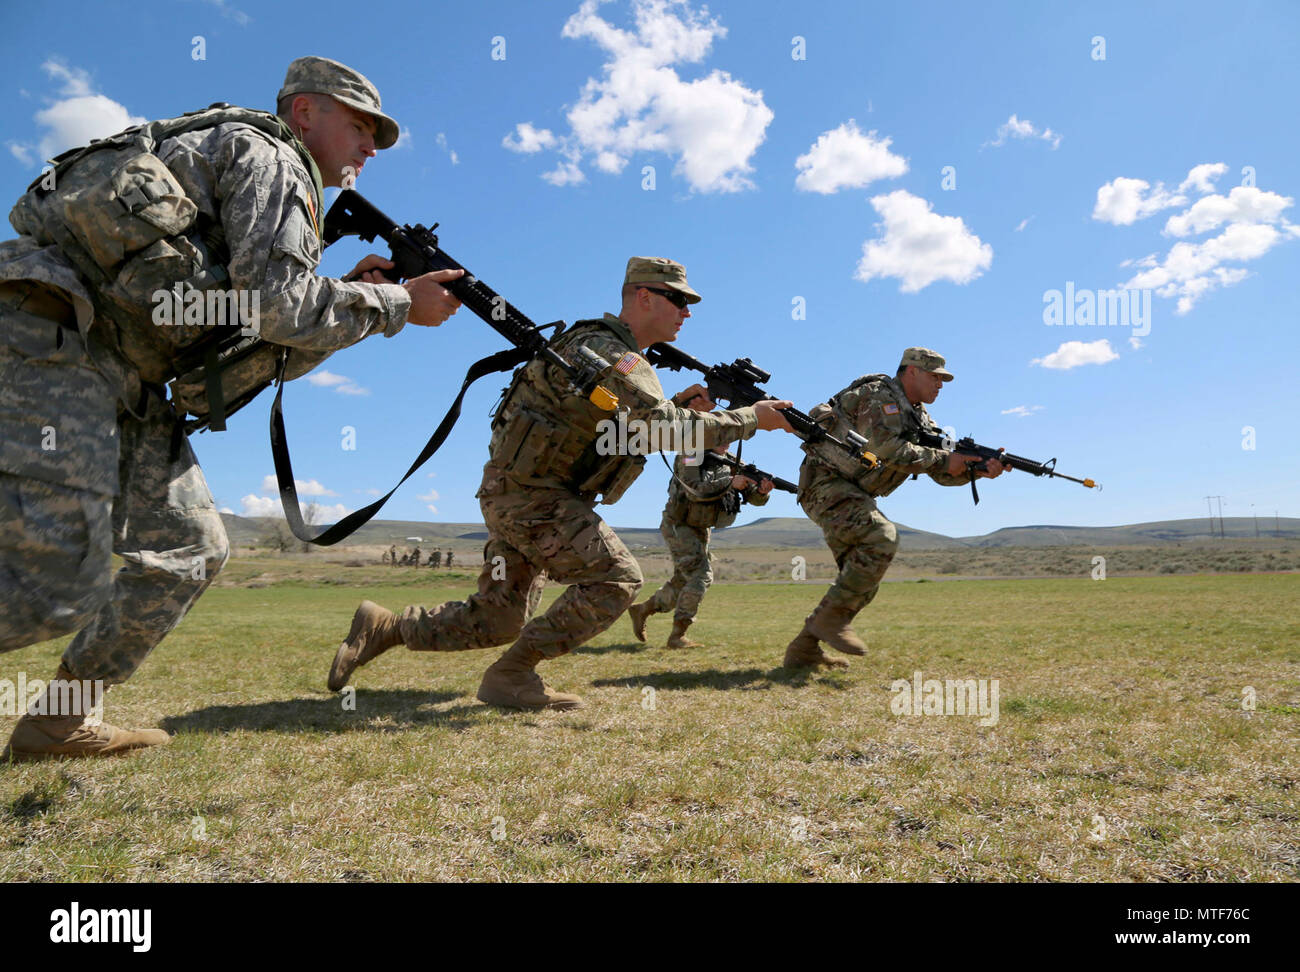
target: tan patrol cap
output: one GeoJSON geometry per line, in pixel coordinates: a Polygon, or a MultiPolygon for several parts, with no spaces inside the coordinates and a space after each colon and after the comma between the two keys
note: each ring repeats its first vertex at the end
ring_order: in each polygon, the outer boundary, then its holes
{"type": "Polygon", "coordinates": [[[909,365],[915,366],[923,370],[937,375],[945,382],[953,380],[955,376],[945,369],[945,358],[933,350],[920,347],[911,347],[904,351],[899,367],[900,369],[909,365]]]}
{"type": "Polygon", "coordinates": [[[277,102],[284,97],[304,93],[326,94],[341,103],[373,117],[377,123],[375,145],[377,149],[387,149],[396,142],[400,134],[397,122],[381,111],[381,99],[375,86],[360,73],[334,60],[317,56],[305,56],[292,61],[287,71],[284,84],[277,97],[277,102]]]}
{"type": "Polygon", "coordinates": [[[677,291],[686,296],[688,303],[696,303],[702,300],[701,296],[688,285],[684,265],[665,258],[645,257],[633,257],[628,260],[624,284],[654,284],[664,288],[677,291]]]}

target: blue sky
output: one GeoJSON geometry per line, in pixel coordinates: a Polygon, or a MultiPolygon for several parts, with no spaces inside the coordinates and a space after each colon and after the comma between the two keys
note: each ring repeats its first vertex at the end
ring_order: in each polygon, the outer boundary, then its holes
{"type": "MultiPolygon", "coordinates": [[[[1105,484],[1103,492],[1012,474],[986,486],[977,510],[966,491],[908,482],[881,505],[894,521],[956,536],[1033,523],[1100,525],[1204,515],[1206,494],[1224,495],[1226,515],[1300,514],[1296,378],[1300,237],[1297,111],[1300,8],[1293,4],[1066,4],[660,3],[404,3],[367,5],[141,0],[61,5],[58,28],[13,6],[0,14],[6,68],[0,194],[16,199],[48,153],[139,119],[170,116],[220,100],[270,109],[289,60],[307,53],[337,58],[368,74],[404,130],[403,142],[368,165],[356,188],[400,222],[439,222],[442,246],[538,322],[614,313],[626,257],[655,254],[680,259],[703,297],[677,344],[710,363],[747,355],[774,375],[768,387],[806,410],[866,372],[892,371],[909,344],[939,349],[957,376],[930,410],[942,426],[1105,484]],[[1045,301],[1068,286],[1078,295],[1115,288],[1151,291],[1145,325],[1046,325],[1045,301]]],[[[497,335],[465,310],[441,327],[370,339],[327,360],[320,385],[301,379],[286,389],[286,410],[297,473],[328,507],[356,509],[393,484],[443,413],[470,362],[503,346],[497,335]],[[342,449],[344,425],[356,428],[356,450],[342,449]]],[[[384,517],[464,522],[481,518],[474,495],[487,449],[487,415],[504,382],[484,378],[447,446],[387,506],[384,517]]],[[[253,514],[269,507],[268,393],[234,417],[229,432],[192,439],[220,507],[253,514]]],[[[654,458],[640,482],[604,516],[616,525],[657,525],[668,474],[654,458]]],[[[795,438],[768,432],[746,444],[745,455],[792,479],[801,458],[795,438]]],[[[328,251],[321,272],[342,275],[366,250],[349,240],[328,251]]],[[[742,517],[800,515],[792,498],[783,495],[742,517]]],[[[664,374],[669,394],[687,382],[664,374]]]]}

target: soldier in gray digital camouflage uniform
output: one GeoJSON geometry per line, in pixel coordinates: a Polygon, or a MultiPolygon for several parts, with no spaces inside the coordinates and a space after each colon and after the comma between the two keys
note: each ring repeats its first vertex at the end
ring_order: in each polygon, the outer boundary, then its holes
{"type": "MultiPolygon", "coordinates": [[[[336,653],[327,681],[331,690],[343,689],[355,669],[401,643],[416,651],[456,651],[515,643],[485,672],[476,697],[488,704],[529,709],[578,707],[579,696],[552,691],[534,671],[537,663],[563,655],[607,628],[633,601],[643,579],[637,560],[593,508],[598,497],[613,503],[639,475],[649,451],[686,451],[688,434],[701,449],[750,437],[758,428],[790,430],[779,410],[789,402],[766,402],[734,410],[702,415],[666,400],[656,372],[638,352],[657,342],[672,341],[700,296],[687,284],[685,268],[670,259],[634,257],[627,263],[620,315],[578,322],[551,345],[572,362],[585,347],[608,363],[599,380],[618,397],[628,433],[624,443],[615,442],[613,414],[572,392],[566,375],[540,358],[520,368],[493,422],[489,456],[478,495],[489,535],[476,595],[430,609],[413,605],[396,614],[366,600],[357,610],[350,631],[336,653]],[[544,614],[534,617],[547,576],[568,587],[544,614]],[[638,429],[656,432],[636,447],[638,429]]],[[[677,400],[708,394],[702,386],[692,385],[677,400]]]]}
{"type": "MultiPolygon", "coordinates": [[[[646,642],[646,619],[654,613],[673,612],[673,626],[666,646],[670,648],[695,648],[703,646],[688,638],[686,633],[713,578],[709,545],[712,529],[732,525],[739,510],[741,498],[753,505],[765,505],[774,484],[765,478],[760,484],[742,475],[734,474],[731,467],[713,457],[714,452],[726,452],[723,446],[700,455],[679,455],[675,460],[669,485],[669,497],[662,516],[660,529],[672,557],[673,573],[670,579],[647,600],[628,609],[633,631],[639,641],[646,642]]],[[[687,407],[695,407],[698,401],[691,401],[687,407]]]]}
{"type": "MultiPolygon", "coordinates": [[[[890,494],[909,476],[925,473],[943,486],[963,485],[970,481],[966,465],[978,457],[916,445],[911,435],[918,429],[935,427],[924,406],[934,402],[944,382],[953,380],[943,357],[931,350],[914,347],[905,350],[896,375],[865,375],[809,414],[837,436],[851,429],[865,437],[881,465],[870,471],[845,461],[839,452],[825,445],[806,443],[802,447],[807,455],[801,467],[798,501],[810,518],[821,527],[839,569],[838,576],[785,653],[786,667],[844,667],[846,662],[824,655],[819,641],[849,655],[865,655],[865,645],[850,627],[854,618],[874,597],[898,546],[897,530],[876,506],[876,498],[890,494]]],[[[980,477],[995,478],[1005,469],[1000,462],[991,459],[980,477]]]]}
{"type": "MultiPolygon", "coordinates": [[[[323,186],[339,186],[399,136],[373,85],[350,67],[311,56],[291,63],[274,114],[226,107],[145,126],[154,142],[123,139],[55,169],[53,184],[22,197],[10,217],[20,237],[0,244],[0,653],[75,632],[54,681],[121,683],[183,617],[225,563],[229,548],[222,522],[164,383],[177,377],[185,351],[212,334],[217,322],[159,319],[157,295],[172,287],[185,291],[251,293],[258,297],[256,321],[241,321],[263,340],[244,360],[251,371],[223,374],[223,386],[254,372],[264,377],[242,391],[255,391],[274,374],[281,347],[293,348],[286,377],[298,377],[333,352],[375,334],[394,336],[407,322],[436,327],[460,305],[440,284],[461,273],[433,274],[394,286],[378,272],[392,263],[374,254],[363,259],[346,282],[317,276],[323,186]],[[81,181],[114,197],[81,211],[52,215],[48,202],[81,181]],[[112,572],[113,553],[122,556],[124,568],[112,572]]],[[[6,754],[18,759],[114,753],[169,741],[161,730],[130,731],[38,705],[15,725],[6,754]]]]}

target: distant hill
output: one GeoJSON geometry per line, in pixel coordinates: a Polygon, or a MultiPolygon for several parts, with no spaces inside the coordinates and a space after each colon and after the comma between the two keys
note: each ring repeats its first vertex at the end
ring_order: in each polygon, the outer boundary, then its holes
{"type": "MultiPolygon", "coordinates": [[[[1061,525],[1038,525],[1004,528],[982,536],[954,538],[897,525],[903,547],[910,550],[938,550],[989,547],[1035,547],[1077,545],[1107,546],[1144,546],[1218,539],[1218,518],[1212,535],[1208,517],[1108,527],[1084,527],[1061,525]]],[[[338,546],[409,546],[416,542],[430,544],[455,540],[482,543],[488,537],[483,523],[433,523],[421,521],[373,520],[338,546]]],[[[805,548],[823,544],[822,532],[813,522],[802,518],[765,518],[743,526],[715,531],[714,543],[719,547],[782,547],[805,548]]],[[[277,520],[221,514],[233,546],[255,546],[277,520]]],[[[632,549],[656,548],[665,545],[657,529],[614,527],[632,549]]],[[[1259,536],[1300,539],[1300,518],[1279,518],[1276,533],[1272,516],[1258,520],[1259,536]]],[[[1227,538],[1242,539],[1256,537],[1256,521],[1250,517],[1224,518],[1223,531],[1227,538]]]]}

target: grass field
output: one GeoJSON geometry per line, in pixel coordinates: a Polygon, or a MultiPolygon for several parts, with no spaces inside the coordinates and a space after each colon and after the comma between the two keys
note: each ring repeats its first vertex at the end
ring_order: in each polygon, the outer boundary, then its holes
{"type": "MultiPolygon", "coordinates": [[[[130,757],[0,767],[0,879],[7,881],[440,880],[942,880],[1294,881],[1300,878],[1300,631],[1300,574],[889,583],[856,625],[872,649],[843,673],[796,675],[778,667],[784,646],[821,593],[823,584],[715,584],[691,633],[709,648],[678,652],[633,642],[625,617],[592,643],[543,668],[549,683],[584,695],[586,707],[570,713],[509,713],[476,702],[478,678],[497,651],[429,655],[396,649],[357,673],[354,711],[323,689],[328,664],[358,600],[367,595],[394,609],[414,599],[430,604],[469,592],[472,576],[375,570],[354,587],[299,576],[269,559],[232,562],[223,578],[243,586],[214,587],[131,681],[108,694],[108,721],[163,726],[177,735],[169,747],[130,757]],[[894,715],[890,682],[925,677],[999,679],[1000,719],[989,727],[974,716],[894,715]],[[1254,712],[1241,708],[1246,685],[1256,692],[1254,712]]],[[[50,676],[62,644],[51,643],[2,656],[0,678],[50,676]]],[[[651,618],[651,642],[666,638],[669,622],[651,618]]]]}

